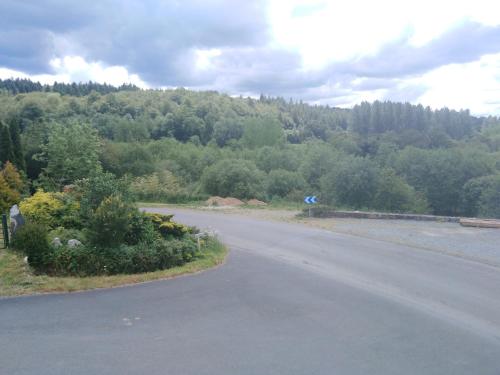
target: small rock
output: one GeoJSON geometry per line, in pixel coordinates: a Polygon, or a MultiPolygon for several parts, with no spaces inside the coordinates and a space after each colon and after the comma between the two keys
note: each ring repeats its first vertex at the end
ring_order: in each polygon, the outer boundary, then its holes
{"type": "Polygon", "coordinates": [[[51,246],[58,247],[62,246],[62,243],[60,239],[61,238],[55,237],[52,241],[51,244],[53,245],[51,246]]]}
{"type": "Polygon", "coordinates": [[[82,245],[82,244],[79,240],[75,239],[71,239],[69,240],[68,241],[68,247],[70,247],[70,248],[82,245]]]}
{"type": "Polygon", "coordinates": [[[26,255],[23,259],[24,263],[27,264],[28,264],[28,258],[26,255]]]}

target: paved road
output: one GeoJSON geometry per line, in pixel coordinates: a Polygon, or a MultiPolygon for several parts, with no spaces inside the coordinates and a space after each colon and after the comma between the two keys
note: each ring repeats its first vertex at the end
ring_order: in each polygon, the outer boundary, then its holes
{"type": "Polygon", "coordinates": [[[197,275],[115,289],[71,294],[0,299],[0,374],[6,374],[253,374],[398,374],[451,374],[500,375],[500,268],[428,251],[295,225],[206,212],[198,213],[186,210],[177,212],[177,220],[216,229],[232,250],[226,265],[197,275]]]}

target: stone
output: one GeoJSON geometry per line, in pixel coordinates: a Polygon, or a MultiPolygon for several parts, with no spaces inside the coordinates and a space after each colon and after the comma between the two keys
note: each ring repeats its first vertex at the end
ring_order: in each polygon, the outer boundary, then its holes
{"type": "Polygon", "coordinates": [[[9,217],[10,215],[10,230],[11,234],[15,234],[15,233],[19,228],[25,224],[25,220],[20,211],[18,205],[15,205],[10,208],[9,217]]]}
{"type": "Polygon", "coordinates": [[[55,237],[52,241],[51,244],[53,245],[51,246],[58,247],[62,246],[62,243],[60,239],[61,238],[55,237]]]}
{"type": "Polygon", "coordinates": [[[67,241],[69,242],[67,243],[70,248],[82,245],[82,244],[79,240],[75,239],[71,239],[67,241]]]}

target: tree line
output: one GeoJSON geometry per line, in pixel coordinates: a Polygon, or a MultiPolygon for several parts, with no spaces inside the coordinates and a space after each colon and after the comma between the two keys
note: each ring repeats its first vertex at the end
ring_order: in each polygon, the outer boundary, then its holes
{"type": "Polygon", "coordinates": [[[0,91],[0,161],[10,160],[23,172],[33,191],[39,187],[55,191],[98,170],[109,172],[126,180],[140,199],[180,201],[218,195],[300,202],[304,195],[318,195],[322,203],[344,208],[475,216],[500,216],[500,121],[495,117],[474,117],[467,110],[432,109],[406,103],[380,102],[362,103],[349,110],[263,96],[257,99],[231,96],[211,91],[197,92],[183,89],[167,90],[116,89],[112,93],[89,87],[75,93],[44,90],[21,93],[10,90],[0,91]]]}

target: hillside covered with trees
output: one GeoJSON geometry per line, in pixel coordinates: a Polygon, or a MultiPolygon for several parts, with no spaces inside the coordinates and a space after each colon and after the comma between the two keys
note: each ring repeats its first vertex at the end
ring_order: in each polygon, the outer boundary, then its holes
{"type": "Polygon", "coordinates": [[[215,92],[196,92],[183,89],[167,90],[141,90],[133,86],[114,87],[92,83],[42,85],[26,80],[0,80],[0,163],[12,162],[24,175],[32,192],[39,188],[49,191],[60,191],[64,186],[106,171],[127,182],[137,199],[179,202],[215,195],[300,202],[304,195],[316,194],[322,203],[342,208],[471,216],[500,217],[500,121],[494,117],[473,117],[468,111],[436,110],[406,103],[378,102],[360,104],[351,109],[342,109],[262,96],[258,99],[233,97],[215,92]]]}

